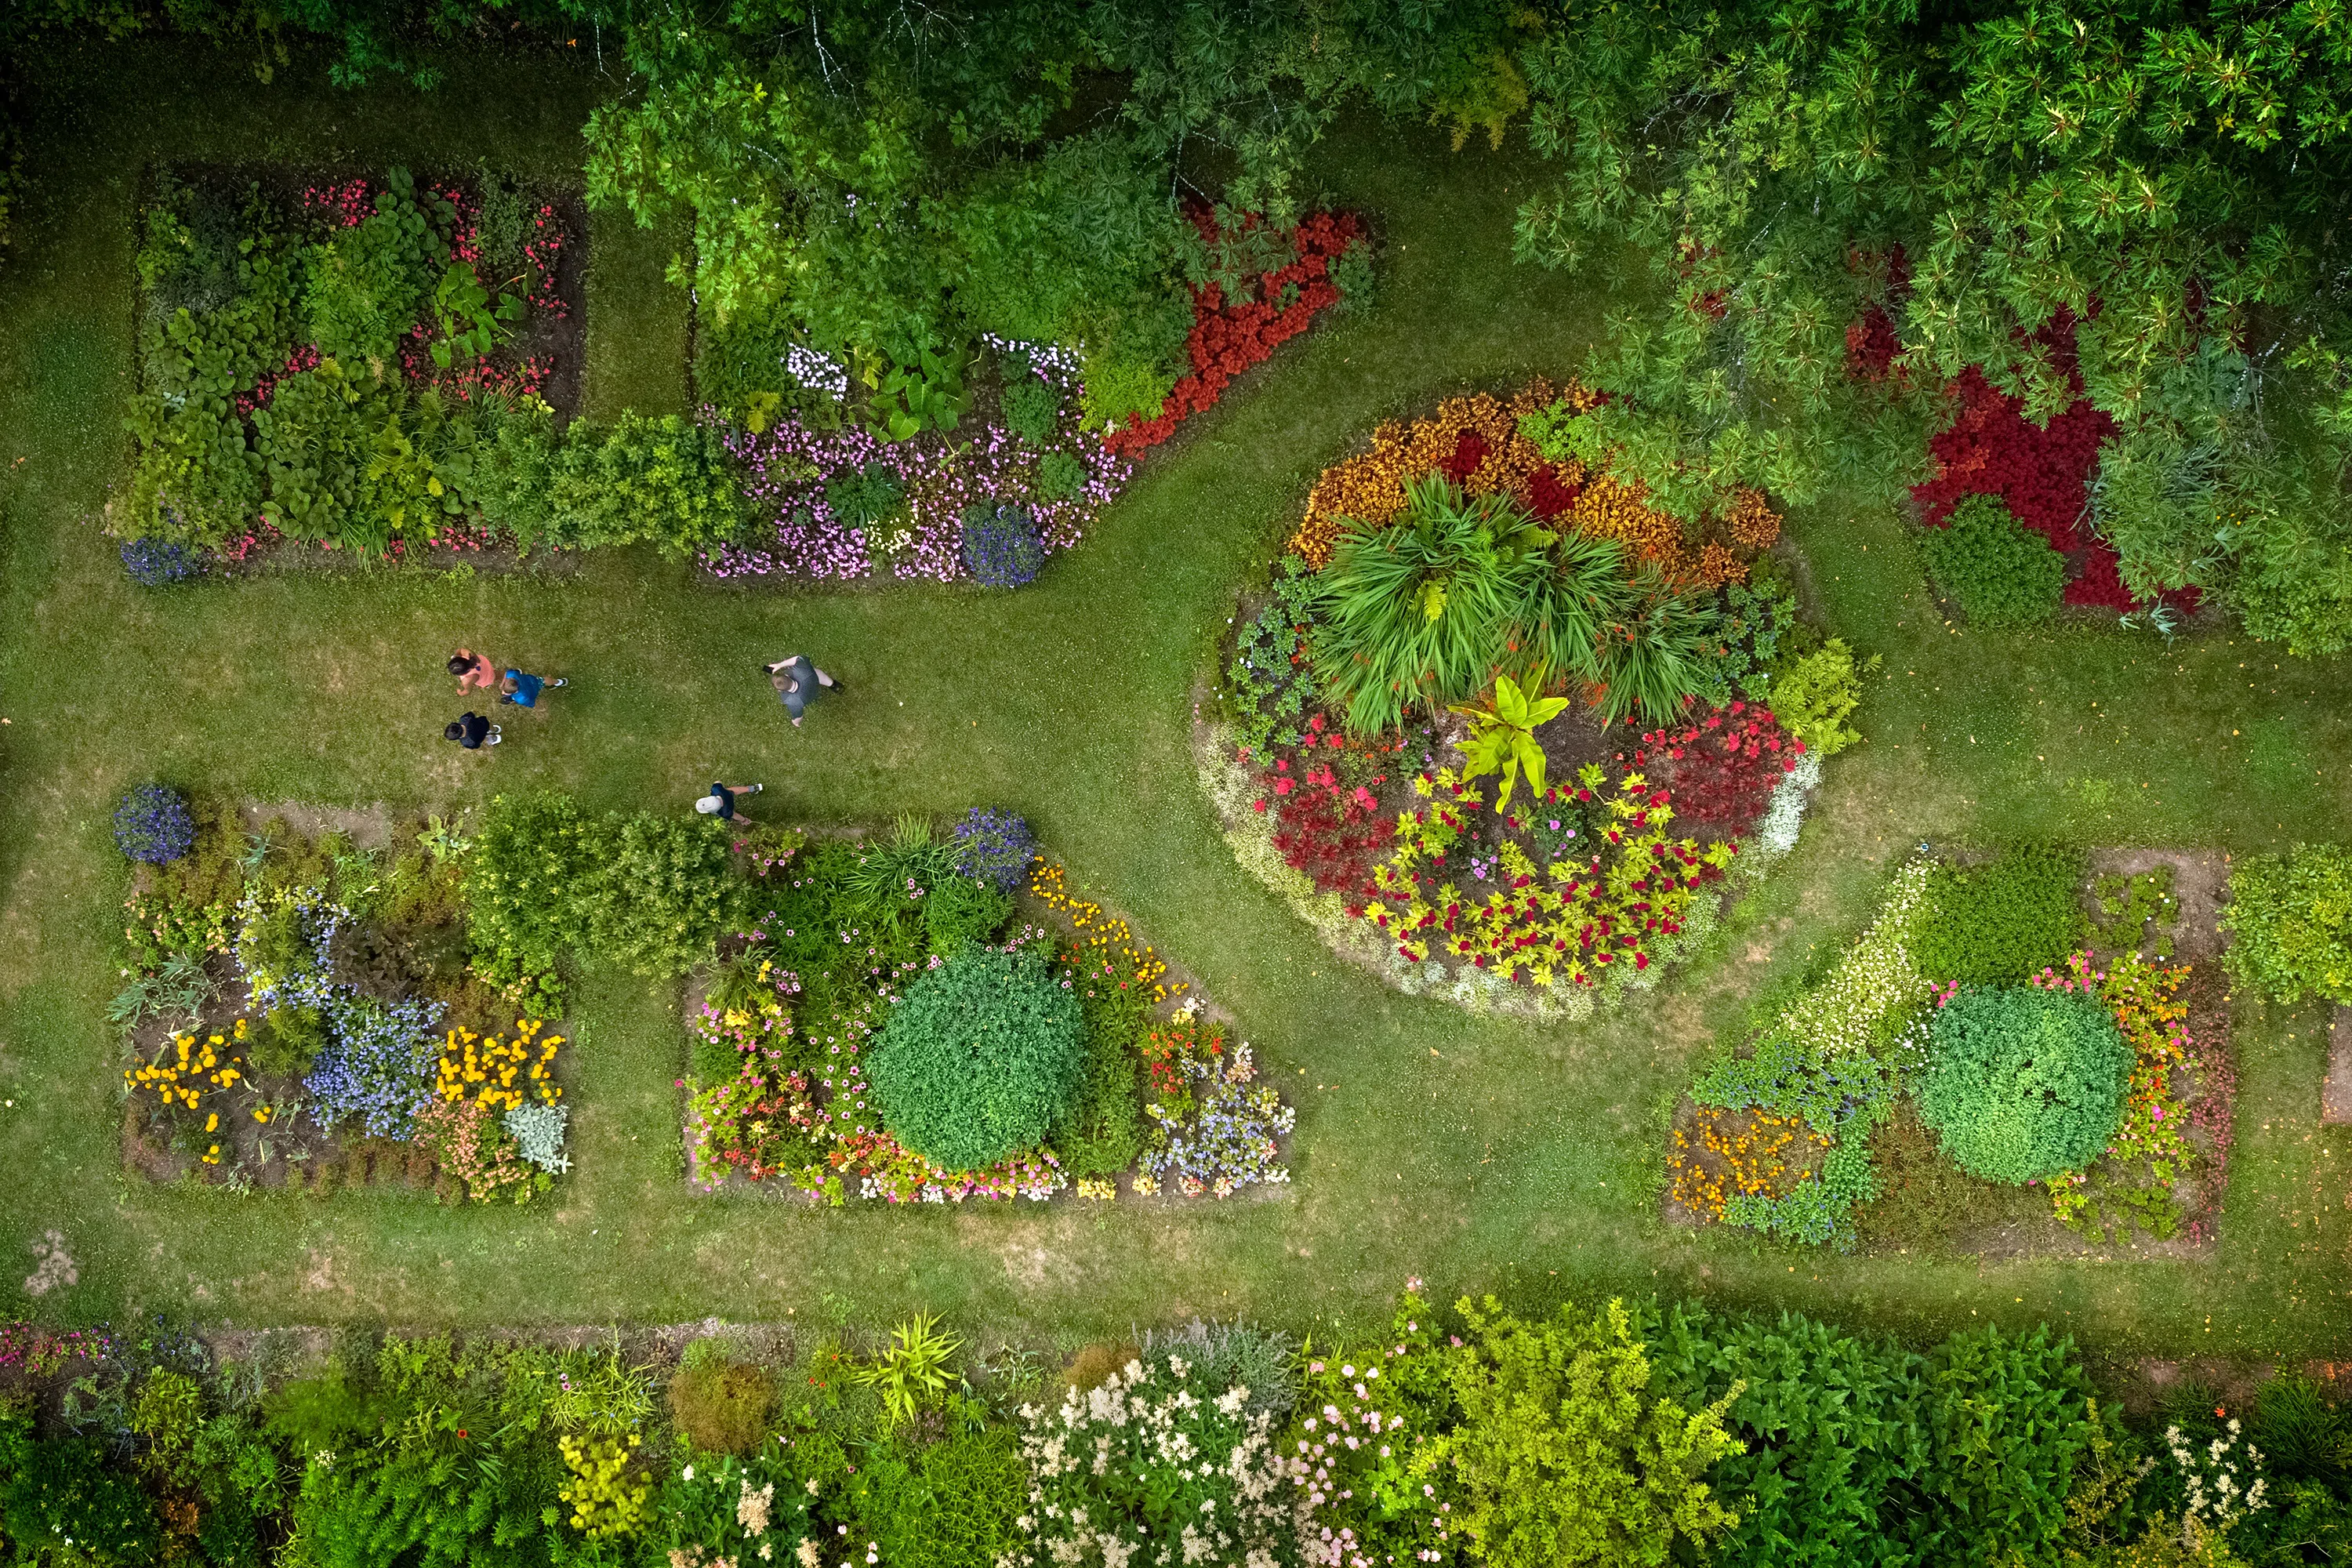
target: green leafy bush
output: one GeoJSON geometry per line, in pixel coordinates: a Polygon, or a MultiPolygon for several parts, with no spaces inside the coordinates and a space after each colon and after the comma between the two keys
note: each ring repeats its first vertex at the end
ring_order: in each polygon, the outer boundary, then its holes
{"type": "Polygon", "coordinates": [[[2021,986],[1965,989],[1933,1016],[1931,1064],[1916,1091],[1921,1118],[1941,1136],[1945,1150],[1963,1169],[1990,1180],[2019,1184],[2084,1169],[2104,1151],[2117,1123],[2134,1057],[2107,1007],[2093,994],[2021,986]]]}
{"type": "Polygon", "coordinates": [[[1439,472],[1411,483],[1405,512],[1391,527],[1349,527],[1317,579],[1310,649],[1316,675],[1351,733],[1369,737],[1391,728],[1416,703],[1436,707],[1467,701],[1504,673],[1527,685],[1571,675],[1611,681],[1612,717],[1631,700],[1678,701],[1703,676],[1696,658],[1679,659],[1687,602],[1652,581],[1636,592],[1625,583],[1622,549],[1614,542],[1579,535],[1558,541],[1508,495],[1467,496],[1439,472]]]}
{"type": "Polygon", "coordinates": [[[1014,1521],[1026,1497],[1029,1478],[1014,1434],[1007,1428],[971,1425],[921,1448],[878,1447],[869,1450],[846,1485],[845,1510],[853,1514],[856,1537],[877,1544],[882,1561],[898,1568],[954,1568],[1001,1562],[1020,1539],[1014,1521]]]}
{"type": "Polygon", "coordinates": [[[2222,960],[2232,978],[2282,1003],[2294,1004],[2312,995],[2341,1005],[2352,1005],[2352,846],[2298,846],[2287,855],[2262,854],[2239,861],[2231,879],[2231,901],[2221,919],[2232,938],[2222,960]]]}
{"type": "Polygon", "coordinates": [[[578,900],[581,884],[596,865],[591,828],[570,796],[547,792],[492,798],[466,864],[468,924],[477,963],[492,982],[503,984],[555,970],[563,955],[580,944],[586,932],[578,900]]]}
{"type": "Polygon", "coordinates": [[[671,416],[652,418],[631,411],[603,431],[578,423],[568,430],[551,472],[550,541],[566,547],[649,542],[674,558],[725,542],[739,533],[747,514],[720,428],[671,416]]]}
{"type": "Polygon", "coordinates": [[[590,952],[599,960],[646,975],[677,976],[714,956],[719,938],[755,919],[751,889],[731,863],[731,828],[713,816],[640,813],[608,816],[593,838],[594,870],[580,886],[580,903],[590,952]]]}
{"type": "Polygon", "coordinates": [[[2011,847],[1996,860],[1973,867],[1938,866],[1931,878],[1926,907],[1910,940],[1913,963],[1928,981],[1977,984],[2017,982],[2059,963],[2084,942],[2090,926],[2079,895],[2085,867],[2081,853],[2051,844],[2031,843],[2011,847]]]}
{"type": "Polygon", "coordinates": [[[1766,696],[1773,714],[1787,732],[1823,757],[1843,750],[1864,738],[1846,722],[1861,703],[1862,676],[1879,668],[1880,655],[1862,662],[1842,638],[1831,637],[1816,651],[1790,659],[1773,671],[1766,696]]]}
{"type": "Polygon", "coordinates": [[[1945,526],[1928,531],[1924,548],[1930,571],[1943,594],[1958,605],[1969,624],[1990,627],[2018,627],[2047,621],[2060,606],[2067,574],[2066,561],[2043,534],[2026,529],[1997,496],[1969,495],[1953,507],[1945,526]]]}
{"type": "Polygon", "coordinates": [[[106,1444],[98,1437],[67,1437],[43,1441],[17,1438],[15,1462],[0,1479],[0,1521],[24,1561],[91,1562],[102,1568],[131,1568],[155,1561],[163,1531],[153,1506],[131,1473],[109,1465],[106,1444]]]}
{"type": "Polygon", "coordinates": [[[1490,1296],[1482,1310],[1466,1300],[1457,1304],[1469,1327],[1469,1344],[1447,1366],[1462,1422],[1422,1447],[1416,1467],[1423,1474],[1450,1469],[1463,1489],[1452,1523],[1468,1540],[1471,1557],[1501,1568],[1525,1563],[1664,1566],[1679,1542],[1704,1550],[1735,1521],[1705,1479],[1712,1466],[1740,1448],[1723,1426],[1730,1397],[1694,1410],[1652,1394],[1649,1354],[1624,1304],[1616,1300],[1587,1317],[1564,1304],[1554,1318],[1531,1321],[1507,1313],[1490,1296]]]}
{"type": "Polygon", "coordinates": [[[1003,420],[1007,428],[1036,446],[1044,446],[1053,435],[1061,407],[1061,391],[1034,374],[1017,374],[1011,378],[1002,398],[1003,420]]]}
{"type": "MultiPolygon", "coordinates": [[[[394,167],[376,197],[374,213],[305,250],[303,258],[306,333],[326,357],[373,369],[378,376],[396,368],[398,340],[418,318],[421,306],[449,258],[446,242],[416,198],[413,179],[404,168],[394,167]]],[[[457,215],[446,199],[429,196],[431,217],[445,227],[457,215]]]]}
{"type": "Polygon", "coordinates": [[[1042,954],[1033,948],[1012,952],[967,946],[914,981],[880,1031],[867,1058],[867,1079],[887,1128],[908,1148],[950,1171],[978,1169],[1040,1142],[1055,1121],[1071,1111],[1086,1061],[1085,1022],[1080,1004],[1055,980],[1042,954]]]}
{"type": "Polygon", "coordinates": [[[1012,897],[992,887],[959,875],[950,875],[935,879],[920,907],[931,951],[945,955],[968,942],[985,942],[995,935],[1013,913],[1012,897]]]}

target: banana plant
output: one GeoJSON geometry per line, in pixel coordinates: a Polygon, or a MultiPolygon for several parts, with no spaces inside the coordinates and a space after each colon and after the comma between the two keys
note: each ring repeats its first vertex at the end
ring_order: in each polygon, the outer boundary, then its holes
{"type": "MultiPolygon", "coordinates": [[[[1495,805],[1498,813],[1507,805],[1519,773],[1524,773],[1531,793],[1539,797],[1546,787],[1546,759],[1532,732],[1570,705],[1566,697],[1531,697],[1507,676],[1497,679],[1491,706],[1458,705],[1453,710],[1473,719],[1473,731],[1461,748],[1466,763],[1459,776],[1464,782],[1489,773],[1499,773],[1502,781],[1495,805]]],[[[1540,668],[1531,679],[1531,689],[1539,692],[1544,683],[1540,668]]]]}

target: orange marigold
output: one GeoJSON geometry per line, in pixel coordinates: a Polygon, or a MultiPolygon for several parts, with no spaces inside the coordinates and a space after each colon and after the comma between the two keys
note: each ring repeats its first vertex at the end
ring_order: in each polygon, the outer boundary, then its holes
{"type": "Polygon", "coordinates": [[[1742,486],[1735,491],[1734,504],[1722,520],[1735,543],[1749,549],[1759,551],[1769,548],[1778,539],[1782,525],[1782,518],[1769,506],[1763,493],[1742,486]]]}

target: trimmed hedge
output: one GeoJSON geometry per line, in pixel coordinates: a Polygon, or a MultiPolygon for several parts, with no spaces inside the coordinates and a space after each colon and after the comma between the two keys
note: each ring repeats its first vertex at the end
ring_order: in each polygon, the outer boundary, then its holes
{"type": "Polygon", "coordinates": [[[1987,1179],[2018,1184],[2085,1168],[2104,1152],[2117,1125],[2134,1057],[2107,1007],[2090,994],[2019,986],[1969,989],[1937,1012],[1932,1023],[1933,1061],[1916,1095],[1922,1119],[1940,1135],[1947,1153],[1963,1169],[1987,1179]]]}
{"type": "Polygon", "coordinates": [[[1052,1125],[1073,1109],[1087,1058],[1082,1004],[1055,979],[1044,953],[1033,947],[1010,952],[967,945],[915,981],[882,1028],[867,1058],[867,1079],[886,1127],[906,1147],[948,1171],[968,1171],[988,1166],[1042,1141],[1052,1125]]]}

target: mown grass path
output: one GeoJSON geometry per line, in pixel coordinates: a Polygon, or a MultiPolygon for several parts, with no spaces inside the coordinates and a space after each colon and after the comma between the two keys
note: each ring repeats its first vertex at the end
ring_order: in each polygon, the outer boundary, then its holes
{"type": "MultiPolygon", "coordinates": [[[[1514,155],[1449,154],[1433,132],[1358,125],[1330,139],[1315,168],[1333,199],[1373,214],[1385,244],[1377,308],[1316,329],[1153,462],[1087,542],[1017,595],[930,588],[789,595],[718,591],[647,555],[600,556],[562,579],[455,580],[391,573],[273,579],[153,595],[129,584],[91,521],[124,457],[118,414],[131,368],[131,228],[138,172],[152,158],[575,170],[593,74],[470,58],[436,98],[307,90],[150,51],[66,57],[40,69],[18,254],[0,268],[0,1298],[44,1230],[62,1232],[81,1278],[37,1310],[83,1319],[153,1305],[247,1324],[381,1317],[407,1324],[898,1314],[917,1305],[1070,1336],[1194,1314],[1377,1317],[1409,1271],[1441,1290],[1696,1292],[1930,1333],[1973,1321],[2056,1320],[2105,1353],[2319,1352],[2352,1325],[2352,1139],[2316,1128],[2322,1016],[2245,1008],[2238,1028],[2243,1089],[2223,1242],[2208,1261],[2002,1262],[1799,1255],[1661,1227],[1652,1194],[1664,1102],[1756,989],[1852,935],[1889,862],[1917,840],[2056,830],[2094,842],[2211,843],[2240,851],[2347,832],[2347,663],[2297,663],[2225,634],[2175,645],[2086,626],[2008,637],[1953,632],[1932,611],[1897,516],[1831,504],[1791,518],[1832,626],[1886,661],[1864,717],[1869,742],[1835,762],[1799,850],[1735,921],[1714,960],[1638,1008],[1582,1028],[1531,1029],[1396,997],[1341,964],[1231,861],[1192,780],[1188,696],[1245,577],[1286,530],[1314,473],[1375,422],[1455,391],[1574,369],[1607,301],[1591,289],[1511,264],[1508,219],[1533,171],[1514,155]],[[766,814],[839,821],[997,802],[1027,814],[1072,873],[1232,1007],[1300,1110],[1294,1189],[1266,1201],[1179,1207],[1001,1205],[909,1211],[694,1199],[677,1174],[676,999],[625,975],[580,984],[572,1078],[579,1169],[551,1206],[447,1211],[405,1193],[248,1197],[146,1187],[120,1174],[116,1052],[104,1023],[122,879],[106,818],[122,787],[154,776],[252,797],[456,805],[539,784],[573,789],[597,806],[677,803],[719,776],[764,780],[766,814]],[[498,753],[464,757],[435,737],[456,710],[437,663],[460,640],[574,678],[543,719],[520,718],[498,753]],[[811,651],[856,689],[795,734],[780,719],[756,662],[811,651]]],[[[659,279],[666,244],[600,223],[591,237],[589,406],[677,405],[683,306],[659,279]]]]}

